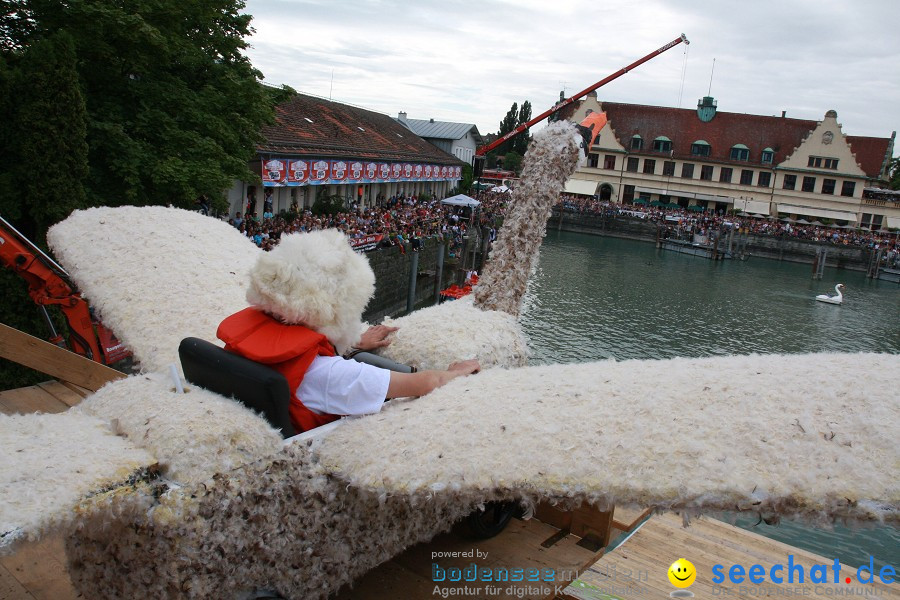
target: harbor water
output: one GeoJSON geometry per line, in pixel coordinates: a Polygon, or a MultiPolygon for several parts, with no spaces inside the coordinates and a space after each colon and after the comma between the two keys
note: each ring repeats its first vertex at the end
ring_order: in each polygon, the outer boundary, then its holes
{"type": "MultiPolygon", "coordinates": [[[[761,353],[864,352],[900,353],[900,285],[866,278],[864,273],[827,268],[822,280],[812,280],[812,266],[761,259],[716,261],[660,250],[650,243],[572,233],[549,231],[544,241],[537,270],[531,279],[521,319],[533,352],[532,363],[582,362],[605,359],[656,359],[761,353]],[[837,283],[844,283],[844,303],[839,306],[814,301],[817,294],[832,293],[837,283]]],[[[756,523],[758,518],[739,517],[737,525],[852,566],[868,564],[870,554],[878,565],[900,565],[900,530],[888,527],[852,529],[838,526],[828,532],[785,521],[775,527],[756,523]]]]}

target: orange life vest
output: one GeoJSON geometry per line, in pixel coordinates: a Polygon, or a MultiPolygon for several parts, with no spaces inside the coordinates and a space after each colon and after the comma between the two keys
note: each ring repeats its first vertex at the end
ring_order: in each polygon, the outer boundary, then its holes
{"type": "Polygon", "coordinates": [[[286,376],[291,394],[289,412],[292,423],[298,432],[307,431],[338,419],[340,415],[316,414],[306,407],[297,396],[297,391],[309,367],[316,356],[335,356],[335,349],[325,336],[301,325],[286,325],[256,308],[249,307],[226,318],[218,327],[217,337],[226,343],[225,349],[249,359],[264,364],[286,376]]]}

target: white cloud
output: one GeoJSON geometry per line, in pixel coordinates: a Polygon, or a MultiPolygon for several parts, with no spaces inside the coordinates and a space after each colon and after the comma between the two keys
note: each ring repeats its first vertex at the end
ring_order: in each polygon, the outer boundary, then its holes
{"type": "Polygon", "coordinates": [[[272,85],[288,84],[300,91],[344,101],[392,115],[403,109],[412,117],[476,123],[482,133],[493,132],[513,102],[531,101],[535,115],[554,104],[563,85],[567,96],[585,88],[686,32],[690,40],[683,88],[684,45],[673,48],[599,90],[600,97],[611,101],[671,106],[693,107],[710,88],[710,71],[715,57],[712,91],[721,111],[780,115],[782,110],[796,118],[821,119],[829,108],[836,110],[847,134],[886,137],[900,127],[900,78],[897,74],[900,57],[894,29],[900,18],[900,2],[885,0],[842,2],[834,0],[784,0],[777,2],[658,0],[629,1],[535,0],[375,0],[369,1],[249,0],[246,11],[254,16],[251,58],[272,85]]]}

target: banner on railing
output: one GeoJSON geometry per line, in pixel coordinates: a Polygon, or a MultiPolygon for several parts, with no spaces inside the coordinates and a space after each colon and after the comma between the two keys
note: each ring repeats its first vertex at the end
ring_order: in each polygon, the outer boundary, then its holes
{"type": "Polygon", "coordinates": [[[384,238],[384,234],[372,234],[357,238],[352,238],[350,242],[352,248],[357,251],[364,251],[362,252],[373,250],[377,247],[378,243],[384,238]]]}

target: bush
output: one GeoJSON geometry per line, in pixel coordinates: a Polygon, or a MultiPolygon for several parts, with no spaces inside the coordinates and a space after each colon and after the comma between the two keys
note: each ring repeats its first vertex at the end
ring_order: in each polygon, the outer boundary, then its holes
{"type": "Polygon", "coordinates": [[[317,216],[326,215],[334,215],[344,211],[344,198],[339,195],[327,195],[323,194],[317,198],[311,209],[312,213],[317,216]]]}

